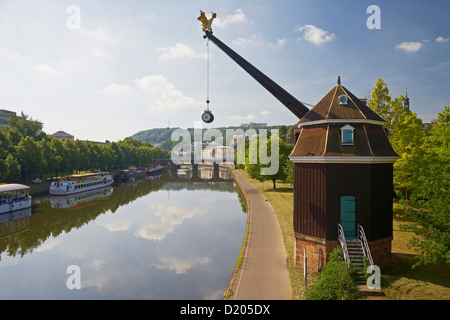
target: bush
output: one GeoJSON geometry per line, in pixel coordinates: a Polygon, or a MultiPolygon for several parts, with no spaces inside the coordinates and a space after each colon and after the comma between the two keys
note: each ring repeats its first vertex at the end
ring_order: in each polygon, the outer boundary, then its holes
{"type": "Polygon", "coordinates": [[[330,255],[330,259],[326,266],[320,273],[318,277],[317,283],[308,290],[305,296],[305,300],[352,300],[361,297],[362,295],[357,286],[358,275],[356,271],[349,268],[343,258],[342,249],[338,246],[330,255]]]}
{"type": "Polygon", "coordinates": [[[338,246],[330,253],[329,260],[331,262],[340,262],[345,261],[344,258],[342,247],[338,246]]]}

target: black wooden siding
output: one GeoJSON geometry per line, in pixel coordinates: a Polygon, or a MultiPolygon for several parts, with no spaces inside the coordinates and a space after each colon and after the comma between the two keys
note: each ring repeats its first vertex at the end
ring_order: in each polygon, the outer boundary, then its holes
{"type": "Polygon", "coordinates": [[[380,239],[392,236],[392,209],[393,185],[392,164],[333,164],[311,163],[295,163],[294,168],[294,212],[293,223],[295,232],[330,240],[337,240],[337,225],[340,220],[340,196],[352,195],[356,197],[356,223],[362,225],[365,230],[368,241],[380,239]]]}

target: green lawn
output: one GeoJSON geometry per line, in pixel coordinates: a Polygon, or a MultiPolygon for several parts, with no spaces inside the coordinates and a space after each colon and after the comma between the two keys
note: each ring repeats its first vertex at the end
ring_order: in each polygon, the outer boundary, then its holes
{"type": "MultiPolygon", "coordinates": [[[[407,246],[407,242],[414,235],[400,229],[399,224],[411,223],[407,217],[399,218],[395,215],[403,213],[400,205],[394,204],[394,239],[392,243],[392,250],[393,264],[381,270],[383,295],[377,299],[388,299],[392,300],[403,299],[415,300],[413,299],[430,300],[439,299],[450,300],[450,265],[430,265],[413,268],[415,252],[407,246]]],[[[303,271],[294,267],[294,235],[292,223],[293,207],[293,190],[290,184],[277,181],[277,189],[273,189],[272,181],[260,182],[249,178],[245,170],[240,170],[268,199],[276,211],[282,232],[289,260],[292,291],[292,300],[303,299],[305,290],[304,286],[303,271]]],[[[308,287],[316,282],[317,275],[308,274],[308,287]]]]}

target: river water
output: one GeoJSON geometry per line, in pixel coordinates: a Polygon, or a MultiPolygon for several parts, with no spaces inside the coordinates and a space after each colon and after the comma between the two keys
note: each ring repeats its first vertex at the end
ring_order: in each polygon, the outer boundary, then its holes
{"type": "Polygon", "coordinates": [[[179,172],[177,176],[166,174],[160,177],[116,185],[104,190],[63,198],[46,196],[33,198],[33,209],[0,216],[0,299],[187,299],[221,299],[230,279],[243,239],[246,221],[246,214],[235,185],[226,170],[219,182],[189,180],[191,172],[179,172]]]}

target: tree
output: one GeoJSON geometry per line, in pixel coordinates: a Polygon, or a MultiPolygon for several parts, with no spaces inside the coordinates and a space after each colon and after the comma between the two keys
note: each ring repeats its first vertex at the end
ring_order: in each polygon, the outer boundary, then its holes
{"type": "Polygon", "coordinates": [[[43,125],[40,121],[29,118],[22,111],[20,117],[13,114],[9,117],[8,121],[8,125],[12,128],[16,128],[20,133],[24,137],[32,137],[38,141],[45,137],[45,133],[42,131],[43,125]]]}
{"type": "Polygon", "coordinates": [[[443,111],[439,113],[437,123],[433,125],[423,145],[424,152],[418,160],[417,172],[411,179],[414,186],[414,190],[408,202],[407,211],[413,218],[416,224],[412,225],[404,225],[403,228],[414,232],[415,236],[408,244],[418,250],[417,261],[416,265],[420,264],[435,263],[445,263],[450,264],[450,193],[447,191],[450,190],[450,107],[445,107],[443,111]]]}
{"type": "Polygon", "coordinates": [[[42,151],[42,156],[43,154],[42,160],[43,172],[50,173],[55,173],[57,172],[60,165],[61,159],[61,157],[57,155],[57,152],[50,140],[44,139],[36,143],[42,151]]]}
{"type": "Polygon", "coordinates": [[[286,181],[287,177],[285,166],[289,164],[290,161],[288,157],[291,152],[293,147],[292,144],[287,143],[277,136],[272,136],[271,138],[263,142],[259,139],[249,143],[254,145],[250,145],[249,148],[255,148],[260,143],[267,143],[268,157],[270,157],[272,161],[278,161],[278,168],[277,172],[271,175],[264,175],[261,173],[261,169],[271,167],[273,163],[266,164],[262,164],[259,157],[256,164],[252,164],[247,155],[246,165],[246,169],[250,177],[259,181],[271,180],[273,183],[273,189],[276,189],[276,180],[286,181]],[[270,147],[268,147],[272,145],[271,139],[278,138],[279,148],[279,155],[278,159],[272,159],[271,155],[272,151],[270,147]]]}
{"type": "Polygon", "coordinates": [[[21,168],[23,177],[28,181],[30,176],[42,173],[42,151],[39,147],[35,140],[30,136],[23,138],[15,148],[16,150],[16,155],[21,168]]]}
{"type": "Polygon", "coordinates": [[[379,78],[376,83],[375,87],[374,87],[371,95],[371,99],[369,101],[369,107],[375,112],[382,118],[386,121],[385,127],[390,129],[390,126],[392,114],[392,110],[391,103],[392,99],[389,90],[385,81],[379,78]]]}
{"type": "Polygon", "coordinates": [[[379,115],[386,121],[384,126],[387,131],[388,137],[394,150],[400,157],[394,164],[394,188],[398,195],[408,197],[411,192],[413,187],[412,176],[417,173],[420,158],[423,154],[421,147],[425,134],[421,119],[414,113],[404,107],[402,102],[406,99],[401,95],[393,100],[386,84],[383,79],[378,79],[373,89],[369,103],[369,107],[379,115]]]}
{"type": "Polygon", "coordinates": [[[425,134],[423,127],[422,120],[418,118],[416,114],[410,111],[404,110],[403,112],[399,113],[389,135],[390,141],[395,151],[400,157],[394,164],[394,188],[402,192],[407,198],[414,188],[414,181],[413,176],[418,174],[423,151],[422,146],[424,142],[425,134]]]}
{"type": "Polygon", "coordinates": [[[21,167],[16,159],[10,154],[7,155],[5,162],[5,166],[4,171],[3,178],[8,181],[15,181],[21,178],[21,167]]]}

